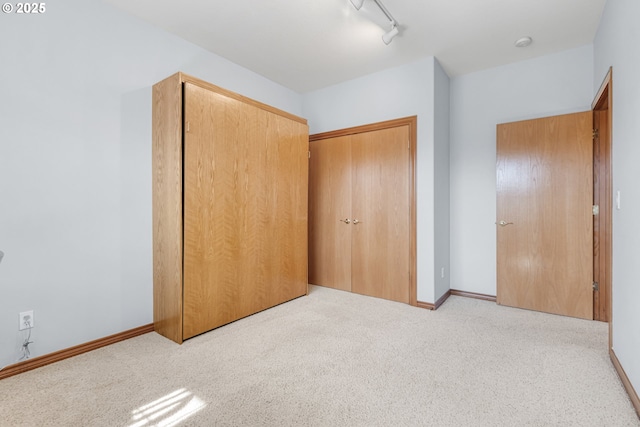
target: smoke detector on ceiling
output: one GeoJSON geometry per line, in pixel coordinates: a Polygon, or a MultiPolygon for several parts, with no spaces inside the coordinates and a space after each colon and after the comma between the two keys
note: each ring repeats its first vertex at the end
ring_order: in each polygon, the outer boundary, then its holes
{"type": "Polygon", "coordinates": [[[532,38],[528,36],[518,39],[515,43],[515,46],[520,48],[529,46],[532,42],[532,38]]]}

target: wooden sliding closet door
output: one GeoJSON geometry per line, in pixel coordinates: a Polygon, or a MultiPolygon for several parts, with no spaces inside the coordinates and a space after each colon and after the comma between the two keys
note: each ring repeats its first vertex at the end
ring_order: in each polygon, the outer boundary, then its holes
{"type": "Polygon", "coordinates": [[[307,293],[307,179],[308,173],[306,125],[288,119],[255,106],[185,82],[184,93],[184,313],[183,335],[185,339],[307,293]]]}
{"type": "Polygon", "coordinates": [[[309,193],[313,195],[309,201],[309,240],[314,243],[309,246],[309,283],[318,284],[337,289],[351,291],[351,215],[352,179],[351,172],[351,136],[342,136],[310,142],[311,157],[309,185],[309,193]]]}
{"type": "Polygon", "coordinates": [[[402,126],[352,135],[352,173],[353,185],[352,208],[353,215],[352,232],[352,291],[358,293],[406,303],[409,303],[410,259],[410,225],[409,126],[402,126]]]}

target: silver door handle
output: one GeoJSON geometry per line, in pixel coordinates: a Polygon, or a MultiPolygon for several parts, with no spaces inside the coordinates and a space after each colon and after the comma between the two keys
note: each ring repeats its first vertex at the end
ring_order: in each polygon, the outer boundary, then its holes
{"type": "Polygon", "coordinates": [[[502,226],[503,227],[508,226],[506,225],[514,224],[511,222],[507,222],[503,220],[502,220],[500,221],[499,221],[498,225],[502,226]]]}
{"type": "Polygon", "coordinates": [[[354,225],[356,225],[361,222],[357,219],[354,219],[353,222],[354,225]]]}
{"type": "Polygon", "coordinates": [[[350,224],[351,222],[352,221],[348,218],[344,219],[344,220],[342,219],[339,221],[343,222],[347,224],[350,224]]]}

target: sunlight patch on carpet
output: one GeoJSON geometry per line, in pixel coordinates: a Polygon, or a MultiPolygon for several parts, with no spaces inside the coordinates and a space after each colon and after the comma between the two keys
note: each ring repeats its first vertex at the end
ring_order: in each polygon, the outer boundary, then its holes
{"type": "Polygon", "coordinates": [[[170,427],[175,426],[204,408],[206,404],[191,392],[183,388],[177,390],[132,411],[132,424],[128,427],[140,427],[150,425],[162,427],[170,427]]]}

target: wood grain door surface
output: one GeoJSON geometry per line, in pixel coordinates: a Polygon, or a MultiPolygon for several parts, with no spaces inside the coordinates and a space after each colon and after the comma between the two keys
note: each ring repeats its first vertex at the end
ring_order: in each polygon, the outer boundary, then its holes
{"type": "Polygon", "coordinates": [[[505,305],[588,319],[593,317],[592,274],[593,270],[593,218],[592,214],[593,186],[592,113],[586,112],[497,125],[497,303],[505,305]]]}
{"type": "Polygon", "coordinates": [[[311,157],[310,162],[309,195],[309,239],[311,243],[309,249],[309,283],[347,291],[351,291],[351,209],[352,187],[351,154],[351,135],[310,142],[311,157]]]}
{"type": "Polygon", "coordinates": [[[353,179],[352,214],[352,292],[401,302],[409,303],[410,257],[409,237],[410,230],[409,157],[409,130],[408,125],[392,128],[352,135],[353,179]]]}
{"type": "Polygon", "coordinates": [[[307,286],[307,220],[308,134],[306,125],[211,91],[185,83],[184,186],[184,315],[183,334],[185,339],[283,302],[305,294],[307,286]]]}
{"type": "Polygon", "coordinates": [[[409,126],[396,127],[319,140],[311,141],[309,231],[310,245],[310,283],[321,285],[387,299],[409,303],[410,283],[410,223],[409,126]]]}
{"type": "Polygon", "coordinates": [[[600,105],[593,112],[593,125],[597,133],[594,138],[594,204],[599,205],[599,214],[594,217],[594,268],[593,275],[594,281],[598,283],[598,288],[594,290],[594,320],[608,322],[610,318],[611,270],[611,217],[612,197],[610,168],[611,162],[611,148],[609,118],[608,93],[604,93],[605,99],[604,105],[600,105]]]}

